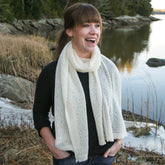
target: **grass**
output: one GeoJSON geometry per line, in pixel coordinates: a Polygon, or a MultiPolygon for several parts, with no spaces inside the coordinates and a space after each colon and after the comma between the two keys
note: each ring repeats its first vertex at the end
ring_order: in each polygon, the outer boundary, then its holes
{"type": "Polygon", "coordinates": [[[131,130],[135,137],[139,137],[143,135],[144,136],[146,136],[150,134],[150,132],[151,128],[149,127],[143,127],[139,128],[135,127],[131,127],[126,130],[129,131],[131,130]]]}
{"type": "MultiPolygon", "coordinates": [[[[52,163],[52,156],[51,154],[43,142],[41,138],[38,137],[38,133],[34,129],[28,128],[30,129],[21,129],[17,127],[9,127],[7,128],[0,128],[0,164],[3,165],[51,165],[52,163]]],[[[152,152],[139,150],[139,151],[132,149],[134,148],[126,147],[124,146],[118,153],[115,157],[115,159],[113,165],[126,165],[124,164],[130,165],[134,164],[139,165],[152,164],[156,165],[165,164],[165,157],[162,155],[152,152]]]]}
{"type": "MultiPolygon", "coordinates": [[[[141,119],[137,120],[139,121],[143,120],[144,122],[143,117],[145,113],[146,132],[148,132],[148,125],[149,121],[150,121],[156,124],[155,130],[155,135],[157,135],[157,130],[158,126],[162,125],[161,120],[161,116],[163,108],[162,107],[163,103],[161,101],[161,104],[159,108],[158,95],[156,88],[156,87],[149,73],[145,72],[147,77],[144,81],[145,86],[146,84],[146,88],[147,90],[145,95],[145,93],[143,94],[142,92],[141,101],[140,103],[139,101],[140,107],[140,113],[141,119]],[[149,117],[152,109],[153,113],[153,120],[150,120],[149,117]]],[[[132,89],[130,89],[130,93],[129,95],[129,91],[127,88],[127,110],[132,111],[132,113],[130,113],[132,117],[132,119],[130,120],[136,121],[135,113],[135,105],[136,99],[135,101],[134,95],[136,95],[136,93],[133,93],[132,89]]],[[[139,130],[141,133],[141,131],[143,132],[145,130],[139,130]]]]}
{"type": "Polygon", "coordinates": [[[49,49],[47,45],[48,45],[48,40],[47,42],[44,38],[37,36],[22,36],[6,35],[0,34],[0,64],[1,62],[0,69],[0,74],[8,74],[25,78],[34,82],[35,82],[41,70],[45,65],[53,60],[53,54],[49,49]]]}
{"type": "Polygon", "coordinates": [[[38,136],[37,132],[33,129],[27,129],[21,130],[20,128],[14,127],[9,127],[7,128],[1,128],[0,131],[0,149],[1,147],[0,154],[0,164],[3,165],[48,165],[52,163],[52,156],[43,142],[38,136]]]}
{"type": "Polygon", "coordinates": [[[165,164],[165,157],[162,155],[158,154],[154,152],[138,150],[134,150],[133,148],[129,147],[125,147],[120,150],[122,151],[119,151],[115,158],[113,165],[127,165],[125,164],[130,165],[161,165],[165,164]]]}

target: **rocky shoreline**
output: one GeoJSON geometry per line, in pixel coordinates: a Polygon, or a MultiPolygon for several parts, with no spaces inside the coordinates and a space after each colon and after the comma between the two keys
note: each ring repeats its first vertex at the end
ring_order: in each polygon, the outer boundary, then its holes
{"type": "MultiPolygon", "coordinates": [[[[42,19],[38,21],[32,20],[15,20],[14,22],[10,23],[0,23],[0,33],[7,34],[36,34],[41,33],[47,31],[47,32],[54,31],[58,30],[62,28],[63,23],[62,19],[58,18],[54,18],[56,19],[42,19]]],[[[128,27],[133,29],[137,29],[146,24],[151,23],[149,22],[160,20],[151,16],[149,17],[138,16],[140,15],[138,15],[133,17],[124,15],[126,16],[115,17],[114,19],[108,20],[103,20],[103,25],[104,29],[110,29],[122,27],[128,27]]]]}

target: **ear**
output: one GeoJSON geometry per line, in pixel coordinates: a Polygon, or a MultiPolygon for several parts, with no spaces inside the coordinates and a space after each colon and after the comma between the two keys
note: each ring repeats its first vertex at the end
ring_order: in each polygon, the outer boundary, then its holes
{"type": "Polygon", "coordinates": [[[72,29],[66,29],[66,34],[70,37],[74,36],[72,34],[72,29]]]}

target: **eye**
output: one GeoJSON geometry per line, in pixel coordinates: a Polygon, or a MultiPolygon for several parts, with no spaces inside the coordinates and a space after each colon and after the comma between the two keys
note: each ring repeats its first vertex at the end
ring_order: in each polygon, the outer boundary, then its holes
{"type": "Polygon", "coordinates": [[[84,25],[83,23],[83,27],[89,27],[89,24],[85,23],[84,25]]]}
{"type": "Polygon", "coordinates": [[[95,27],[98,27],[96,28],[100,27],[100,24],[96,24],[95,27]]]}

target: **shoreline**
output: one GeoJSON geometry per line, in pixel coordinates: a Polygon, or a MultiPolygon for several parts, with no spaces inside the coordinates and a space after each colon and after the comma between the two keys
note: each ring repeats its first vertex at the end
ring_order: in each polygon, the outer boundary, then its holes
{"type": "MultiPolygon", "coordinates": [[[[11,23],[0,23],[0,33],[5,34],[36,34],[44,32],[58,31],[62,28],[63,24],[63,23],[62,19],[58,18],[53,18],[55,19],[42,19],[38,21],[30,20],[16,20],[11,23]]],[[[104,20],[103,18],[103,30],[108,29],[123,28],[127,27],[135,30],[138,29],[143,26],[154,21],[161,20],[151,16],[147,17],[139,16],[141,15],[134,16],[130,16],[124,15],[122,16],[116,17],[112,19],[108,20],[104,20]]]]}
{"type": "Polygon", "coordinates": [[[157,121],[151,119],[144,116],[139,115],[131,112],[128,110],[126,110],[122,109],[122,113],[124,120],[128,121],[139,122],[143,122],[157,124],[159,126],[160,125],[164,127],[165,129],[165,125],[161,123],[160,123],[157,121]]]}

